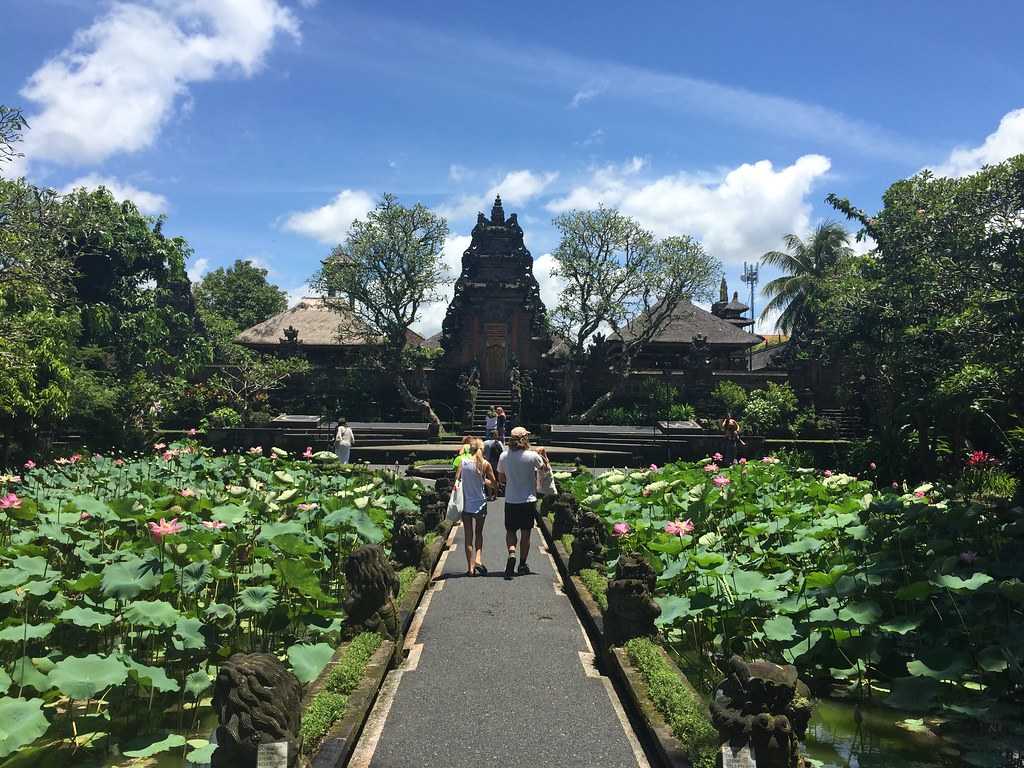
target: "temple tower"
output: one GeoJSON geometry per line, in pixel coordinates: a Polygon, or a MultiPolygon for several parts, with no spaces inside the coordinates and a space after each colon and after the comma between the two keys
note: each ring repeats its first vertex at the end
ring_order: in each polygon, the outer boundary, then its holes
{"type": "Polygon", "coordinates": [[[462,256],[462,269],[442,326],[441,346],[444,351],[441,366],[450,370],[479,366],[481,385],[486,388],[502,388],[508,385],[508,372],[514,363],[525,369],[537,368],[552,345],[537,281],[532,272],[533,259],[524,244],[523,233],[514,212],[506,219],[500,197],[495,199],[489,219],[479,212],[470,245],[462,256]]]}

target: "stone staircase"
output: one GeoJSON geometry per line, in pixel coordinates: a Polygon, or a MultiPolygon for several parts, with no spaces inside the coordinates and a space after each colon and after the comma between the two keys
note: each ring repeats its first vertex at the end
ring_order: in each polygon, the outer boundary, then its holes
{"type": "Polygon", "coordinates": [[[485,428],[486,417],[490,408],[503,407],[508,418],[514,422],[514,415],[511,410],[512,402],[512,394],[511,389],[485,389],[481,388],[478,392],[473,417],[473,433],[482,435],[485,428]]]}
{"type": "Polygon", "coordinates": [[[837,437],[841,439],[855,439],[865,437],[868,433],[867,426],[859,415],[842,409],[823,409],[818,410],[819,416],[828,420],[835,424],[837,437]]]}

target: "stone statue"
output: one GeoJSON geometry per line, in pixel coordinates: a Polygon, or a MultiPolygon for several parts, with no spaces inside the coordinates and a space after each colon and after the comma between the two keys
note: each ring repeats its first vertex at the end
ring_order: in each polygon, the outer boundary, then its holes
{"type": "Polygon", "coordinates": [[[605,552],[606,532],[604,520],[593,512],[589,510],[585,510],[578,515],[576,524],[572,531],[573,541],[568,566],[570,574],[577,575],[582,569],[594,568],[603,572],[605,565],[605,552]]]}
{"type": "Polygon", "coordinates": [[[417,511],[403,510],[397,510],[394,515],[392,542],[392,558],[399,566],[419,566],[422,560],[424,547],[424,525],[417,511]]]}
{"type": "Polygon", "coordinates": [[[657,631],[654,623],[661,613],[661,608],[653,599],[652,595],[655,585],[656,575],[648,562],[637,555],[622,555],[619,560],[615,578],[609,582],[607,592],[608,607],[604,614],[604,631],[608,645],[620,645],[636,637],[655,635],[657,631]]]}
{"type": "Polygon", "coordinates": [[[434,490],[424,490],[420,498],[420,515],[422,522],[424,531],[434,531],[440,526],[441,522],[445,515],[447,501],[441,503],[438,493],[434,490]]]}
{"type": "Polygon", "coordinates": [[[399,618],[394,599],[398,594],[400,583],[380,545],[367,545],[357,549],[350,554],[344,566],[348,593],[343,603],[348,626],[378,633],[392,640],[397,640],[399,633],[399,618]]]}
{"type": "Polygon", "coordinates": [[[301,714],[301,684],[274,655],[262,653],[236,653],[220,666],[214,687],[213,706],[218,715],[219,724],[216,730],[217,748],[212,757],[213,768],[256,768],[260,743],[288,742],[288,766],[295,765],[298,755],[298,736],[301,714]]]}
{"type": "Polygon", "coordinates": [[[561,492],[554,496],[545,498],[545,501],[551,499],[549,506],[554,515],[552,530],[552,535],[556,539],[572,532],[576,525],[578,513],[578,503],[573,493],[561,492]]]}
{"type": "Polygon", "coordinates": [[[810,690],[798,677],[796,668],[791,665],[781,666],[761,659],[748,663],[734,654],[728,663],[729,676],[715,689],[710,706],[712,720],[722,740],[737,745],[748,744],[753,748],[758,768],[802,768],[806,765],[799,755],[799,743],[804,737],[811,714],[810,690]]]}

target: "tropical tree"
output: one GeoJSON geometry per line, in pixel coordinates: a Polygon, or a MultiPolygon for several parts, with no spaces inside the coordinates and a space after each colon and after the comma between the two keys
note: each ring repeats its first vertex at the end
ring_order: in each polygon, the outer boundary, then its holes
{"type": "Polygon", "coordinates": [[[770,299],[762,311],[761,320],[778,314],[777,326],[787,334],[793,335],[797,332],[813,326],[814,322],[811,311],[811,298],[821,285],[829,271],[843,259],[851,256],[853,252],[849,245],[849,234],[838,222],[828,221],[819,225],[806,242],[796,234],[787,234],[784,239],[786,251],[769,251],[762,256],[762,264],[782,269],[786,273],[770,281],[763,287],[763,294],[770,299]]]}
{"type": "Polygon", "coordinates": [[[0,163],[9,162],[20,155],[13,147],[20,139],[22,130],[27,127],[27,122],[19,109],[10,107],[0,104],[0,163]]]}
{"type": "Polygon", "coordinates": [[[553,274],[565,283],[558,304],[549,316],[553,327],[568,346],[568,361],[563,382],[563,416],[568,418],[574,409],[578,367],[586,363],[590,343],[600,329],[609,328],[618,346],[611,386],[576,418],[588,422],[620,391],[630,374],[635,355],[663,331],[681,301],[711,298],[713,287],[723,271],[720,262],[709,256],[698,242],[687,236],[668,237],[660,241],[633,219],[614,209],[602,206],[595,210],[574,210],[556,217],[553,223],[562,236],[553,254],[556,264],[553,274]]]}
{"type": "Polygon", "coordinates": [[[259,267],[247,260],[236,260],[231,267],[216,269],[208,273],[192,288],[197,308],[206,320],[206,315],[215,314],[229,321],[240,331],[260,323],[287,309],[287,294],[267,280],[267,270],[259,267]]]}
{"type": "Polygon", "coordinates": [[[408,328],[420,318],[424,305],[442,299],[441,288],[447,281],[441,254],[448,231],[447,222],[419,203],[410,208],[400,204],[395,196],[386,194],[366,218],[353,221],[345,242],[336,246],[320,271],[311,278],[311,285],[326,296],[327,305],[338,313],[340,335],[355,335],[380,341],[384,368],[390,375],[405,406],[419,412],[439,430],[440,422],[428,399],[415,395],[406,382],[406,351],[409,341],[408,328]]]}

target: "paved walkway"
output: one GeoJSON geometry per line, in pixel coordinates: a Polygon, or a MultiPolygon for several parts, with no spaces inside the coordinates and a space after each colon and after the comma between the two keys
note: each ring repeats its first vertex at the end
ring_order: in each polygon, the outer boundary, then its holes
{"type": "Polygon", "coordinates": [[[506,582],[502,576],[505,559],[502,501],[491,502],[485,532],[485,563],[492,573],[486,577],[464,577],[463,527],[458,527],[453,548],[443,557],[436,583],[427,591],[407,638],[408,659],[389,674],[350,764],[354,768],[489,768],[495,766],[521,766],[531,768],[649,768],[608,680],[598,675],[586,636],[567,597],[563,594],[539,530],[534,531],[529,563],[535,573],[506,582]]]}

